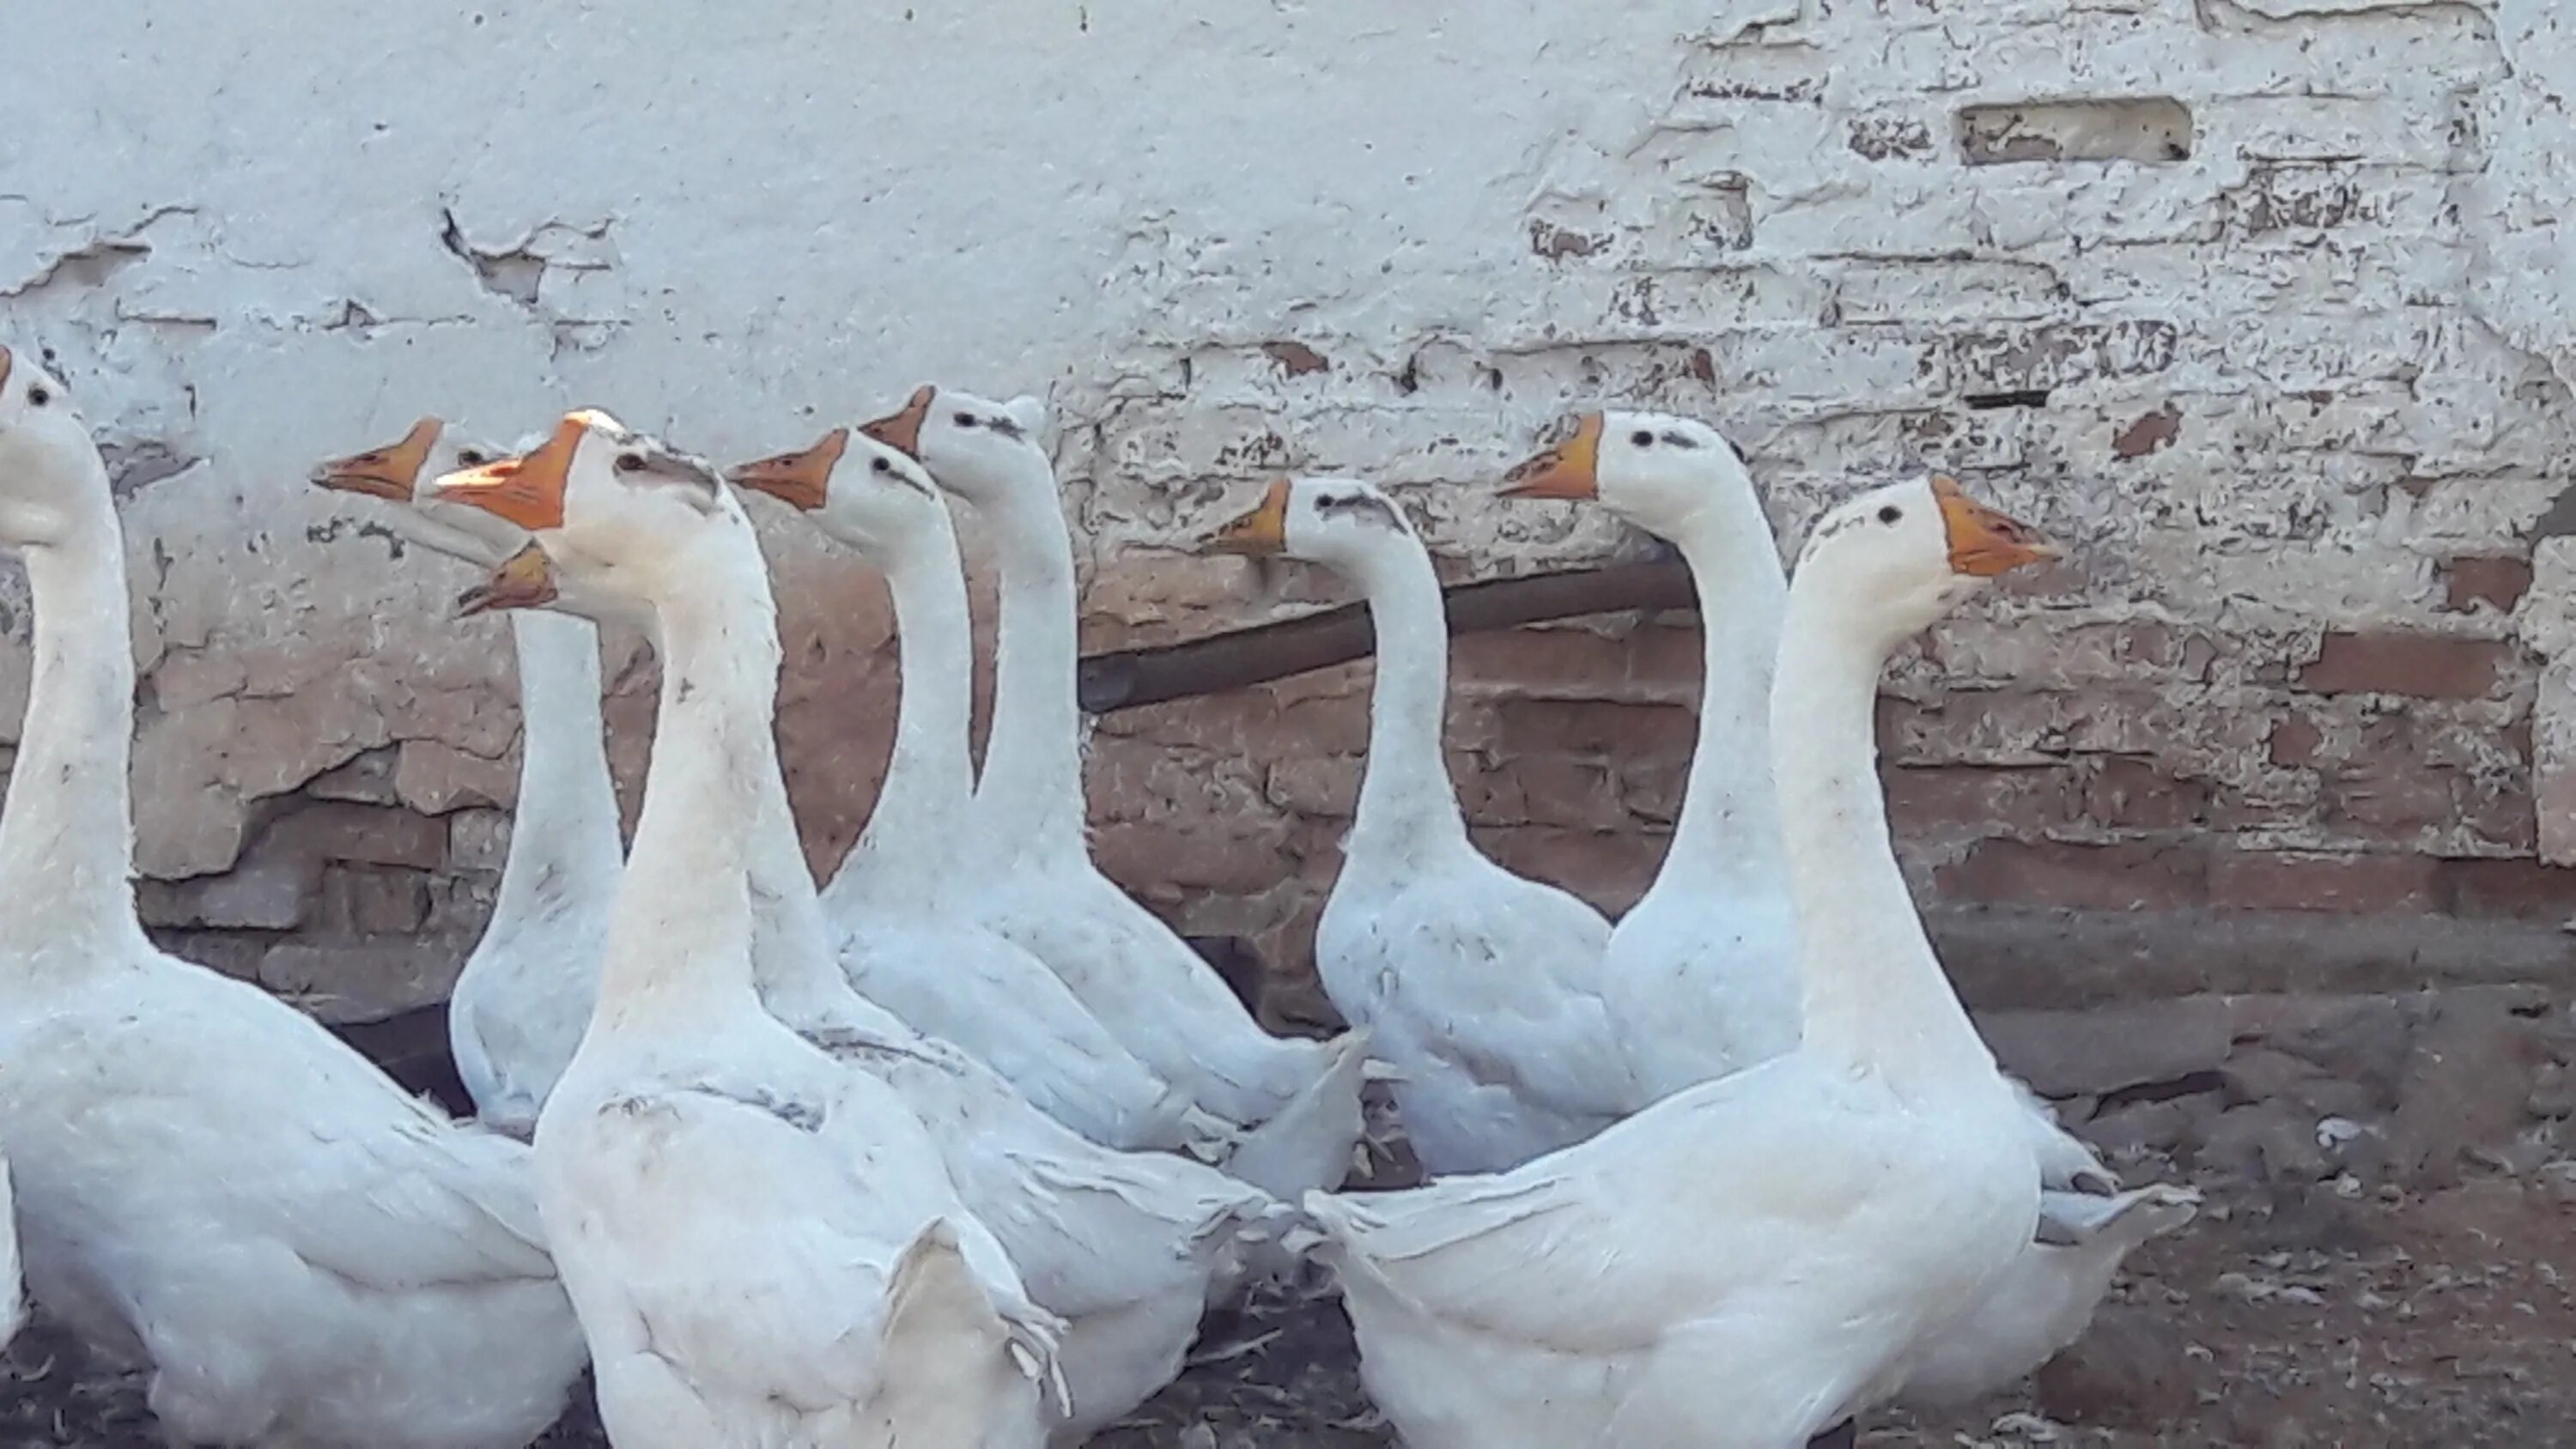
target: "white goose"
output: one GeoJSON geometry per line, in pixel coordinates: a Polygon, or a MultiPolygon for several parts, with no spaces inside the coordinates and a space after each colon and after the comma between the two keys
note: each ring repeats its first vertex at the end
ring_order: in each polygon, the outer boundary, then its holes
{"type": "MultiPolygon", "coordinates": [[[[831,948],[831,934],[795,835],[783,783],[770,775],[753,880],[760,925],[754,965],[771,1012],[830,1050],[891,1082],[928,1124],[968,1205],[994,1230],[1040,1305],[1068,1320],[1060,1351],[1072,1412],[1053,1428],[1052,1441],[1072,1445],[1116,1420],[1176,1376],[1205,1306],[1234,1286],[1250,1263],[1276,1267],[1289,1210],[1262,1192],[1183,1157],[1117,1151],[1087,1140],[1019,1097],[997,1073],[943,1041],[927,1040],[851,987],[831,948]]],[[[828,513],[827,527],[887,543],[897,537],[947,539],[945,507],[917,463],[866,438],[834,435],[823,448],[734,469],[745,484],[828,513]],[[885,470],[856,466],[835,480],[833,462],[886,461],[885,470]]],[[[904,847],[873,815],[866,830],[889,850],[904,847]]]]}
{"type": "Polygon", "coordinates": [[[1645,1103],[1600,997],[1600,962],[1611,928],[1595,909],[1561,889],[1522,878],[1493,863],[1471,843],[1441,745],[1449,645],[1442,592],[1427,551],[1409,523],[1385,494],[1357,479],[1305,478],[1274,482],[1258,507],[1220,528],[1205,547],[1219,552],[1285,556],[1326,565],[1364,589],[1377,637],[1366,769],[1342,865],[1321,916],[1314,953],[1322,984],[1343,1017],[1366,1028],[1397,1074],[1394,1090],[1408,1137],[1425,1169],[1435,1175],[1500,1170],[1588,1137],[1645,1103]]]}
{"type": "MultiPolygon", "coordinates": [[[[448,1027],[452,1055],[482,1122],[523,1139],[532,1133],[542,1103],[574,1053],[595,1002],[597,969],[624,860],[618,808],[605,751],[598,635],[594,624],[571,613],[516,609],[508,615],[518,664],[522,722],[521,766],[511,836],[490,920],[450,993],[448,1027]]],[[[421,499],[416,493],[423,480],[489,462],[499,451],[460,436],[440,418],[424,418],[398,443],[323,463],[313,474],[317,485],[383,500],[386,525],[411,543],[492,571],[525,546],[524,532],[482,510],[421,499]]]]}
{"type": "Polygon", "coordinates": [[[994,535],[1002,590],[992,734],[965,833],[978,866],[957,904],[1043,961],[1128,1049],[1217,1117],[1252,1129],[1227,1164],[1232,1175],[1283,1196],[1345,1179],[1362,1128],[1358,1098],[1367,1064],[1365,1028],[1331,1041],[1278,1038],[1263,1030],[1215,973],[1165,925],[1099,872],[1088,850],[1080,751],[1083,724],[1076,696],[1077,602],[1072,549],[1051,461],[1036,440],[1044,412],[1033,397],[1000,402],[926,385],[900,411],[861,430],[922,463],[941,488],[971,503],[994,535]]]}
{"type": "MultiPolygon", "coordinates": [[[[1701,601],[1705,667],[1697,739],[1673,840],[1654,883],[1611,935],[1604,991],[1646,1092],[1655,1097],[1728,1074],[1793,1048],[1801,1031],[1796,922],[1770,769],[1773,683],[1787,594],[1775,541],[1749,475],[1732,444],[1703,422],[1664,414],[1625,411],[1582,415],[1569,439],[1513,469],[1504,491],[1515,496],[1593,500],[1676,545],[1688,565],[1701,601]]],[[[2136,1244],[2190,1220],[2197,1197],[2186,1189],[2153,1185],[2125,1193],[2088,1147],[2060,1126],[2047,1105],[2015,1080],[2045,1188],[2039,1241],[1983,1313],[1948,1336],[1926,1371],[1921,1402],[1947,1402],[1999,1388],[2034,1369],[2080,1333],[2123,1255],[2136,1244]]]]}
{"type": "Polygon", "coordinates": [[[0,539],[24,556],[36,604],[35,670],[20,751],[0,824],[0,896],[47,905],[0,920],[0,1135],[11,1157],[27,1283],[37,1300],[91,1342],[150,1364],[152,1409],[175,1440],[207,1443],[489,1449],[524,1445],[558,1415],[584,1360],[581,1336],[542,1241],[524,1145],[434,1113],[311,1019],[253,987],[162,954],[134,916],[129,775],[133,674],[123,547],[104,463],[55,378],[0,348],[0,539]]]}
{"type": "Polygon", "coordinates": [[[1731,1076],[1687,1088],[1583,1143],[1493,1177],[1462,1177],[1380,1197],[1311,1195],[1358,1334],[1365,1382],[1414,1449],[1576,1444],[1789,1449],[1892,1394],[1921,1345],[1988,1295],[2032,1239],[2040,1189],[2025,1110],[1961,1008],[1925,938],[1891,848],[1874,767],[1877,678],[1890,651],[1994,575],[2054,551],[1941,480],[1881,488],[1829,513],[1808,543],[1787,613],[1774,706],[1775,760],[1803,959],[1805,1038],[1794,1050],[1731,1076]]]}
{"type": "MultiPolygon", "coordinates": [[[[771,1016],[755,986],[753,874],[777,763],[772,732],[780,653],[766,569],[746,517],[712,470],[594,413],[573,414],[536,453],[437,480],[430,494],[483,507],[538,535],[551,566],[652,607],[666,669],[643,813],[614,913],[593,1023],[538,1119],[537,1197],[594,1354],[603,1420],[620,1449],[780,1444],[1026,1446],[1043,1442],[1039,1387],[1053,1372],[1055,1319],[1029,1302],[1007,1254],[961,1201],[924,1126],[888,1085],[829,1056],[771,1016]]],[[[495,575],[474,603],[495,608],[548,601],[549,568],[495,575]]]]}
{"type": "MultiPolygon", "coordinates": [[[[752,862],[754,979],[772,1013],[833,1055],[887,1081],[927,1126],[966,1205],[995,1233],[1037,1304],[1067,1320],[1059,1350],[1072,1407],[1052,1428],[1051,1441],[1072,1444],[1125,1414],[1176,1376],[1206,1303],[1236,1282],[1247,1256],[1269,1257],[1286,1210],[1261,1193],[1192,1163],[1106,1151],[1048,1120],[993,1073],[853,996],[837,970],[779,779],[763,781],[762,837],[752,862]]],[[[411,507],[397,514],[395,528],[459,556],[475,551],[467,535],[490,539],[504,588],[532,593],[559,588],[553,609],[572,608],[652,629],[651,614],[618,595],[549,573],[523,530],[478,508],[412,496],[422,469],[384,463],[380,449],[368,471],[381,485],[391,473],[411,507]]],[[[610,791],[594,690],[587,700],[566,698],[563,720],[532,699],[523,725],[532,751],[573,762],[566,725],[590,730],[595,744],[576,763],[603,798],[610,791]]],[[[599,939],[566,937],[553,949],[590,955],[529,958],[530,976],[573,982],[574,1040],[594,1007],[599,939]]],[[[565,888],[598,896],[559,902],[569,916],[605,921],[614,899],[617,861],[606,879],[566,878],[565,888]]],[[[496,983],[482,994],[484,1008],[533,1012],[551,1008],[528,991],[496,983]]],[[[442,476],[448,455],[480,451],[442,437],[424,455],[429,477],[442,476]]],[[[900,460],[920,498],[941,521],[946,516],[915,464],[900,460]]],[[[513,609],[515,627],[552,622],[543,610],[513,609]]],[[[560,1070],[529,1079],[540,1102],[560,1070]]],[[[613,814],[602,826],[609,848],[616,842],[613,814]]],[[[468,609],[488,602],[479,590],[466,596],[468,609]]],[[[521,831],[541,830],[546,821],[525,819],[521,831]]]]}
{"type": "Polygon", "coordinates": [[[1043,963],[950,904],[977,864],[951,838],[974,789],[969,734],[972,653],[967,594],[948,510],[914,460],[870,438],[837,428],[811,449],[745,464],[728,474],[738,484],[779,498],[883,571],[889,583],[897,623],[902,693],[892,754],[868,824],[823,896],[824,910],[849,934],[840,957],[858,991],[922,1031],[956,1044],[997,1071],[1038,1107],[1097,1142],[1120,1148],[1190,1147],[1214,1156],[1225,1128],[1126,1049],[1043,963]]]}

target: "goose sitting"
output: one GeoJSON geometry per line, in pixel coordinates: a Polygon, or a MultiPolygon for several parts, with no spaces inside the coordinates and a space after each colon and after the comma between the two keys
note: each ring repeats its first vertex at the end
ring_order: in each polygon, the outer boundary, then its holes
{"type": "Polygon", "coordinates": [[[1805,1037],[1792,1050],[1730,1076],[1686,1088],[1586,1141],[1497,1176],[1460,1177],[1381,1196],[1309,1196],[1362,1347],[1362,1378],[1413,1449],[1579,1444],[1789,1449],[1892,1395],[1923,1346],[1989,1295],[2029,1244],[2038,1219],[2039,1176],[2025,1109],[1960,1006],[1924,935],[1887,835],[1873,733],[1878,676],[1890,651],[1998,574],[2055,554],[2021,526],[1973,502],[1944,479],[1879,488],[1830,512],[1812,533],[1790,595],[1773,706],[1774,761],[1803,966],[1805,1037]]]}
{"type": "Polygon", "coordinates": [[[986,1063],[1058,1120],[1107,1146],[1139,1149],[1189,1146],[1210,1157],[1220,1152],[1224,1124],[1189,1106],[1188,1098],[1130,1053],[1043,963],[949,903],[975,866],[950,838],[973,796],[969,727],[972,658],[967,593],[947,508],[914,459],[843,427],[812,448],[744,464],[728,474],[737,485],[778,498],[885,573],[897,620],[902,692],[892,756],[866,826],[823,897],[824,909],[850,935],[840,957],[858,991],[922,1031],[955,1044],[986,1063]]]}
{"type": "MultiPolygon", "coordinates": [[[[447,1021],[452,1055],[481,1122],[525,1140],[532,1132],[542,1103],[572,1057],[596,1000],[596,975],[623,857],[618,808],[605,751],[598,635],[595,625],[571,612],[510,610],[521,695],[522,750],[513,826],[491,917],[451,991],[447,1021]]],[[[500,453],[426,417],[398,443],[325,462],[312,475],[318,486],[379,499],[384,522],[404,540],[490,571],[526,545],[525,532],[479,509],[417,497],[423,480],[488,463],[500,453]]],[[[613,608],[612,603],[576,600],[575,607],[613,608]]]]}
{"type": "MultiPolygon", "coordinates": [[[[1772,772],[1754,763],[1770,759],[1774,671],[1787,596],[1776,543],[1748,472],[1732,444],[1705,423],[1666,414],[1623,411],[1582,415],[1568,440],[1513,469],[1505,492],[1524,497],[1593,500],[1680,549],[1702,600],[1705,667],[1697,740],[1671,845],[1652,886],[1611,935],[1604,990],[1647,1093],[1656,1097],[1742,1069],[1793,1048],[1801,1031],[1795,922],[1772,772]]],[[[2028,1373],[2080,1333],[2122,1256],[2137,1243],[2190,1219],[2193,1193],[2157,1185],[2128,1192],[2034,1094],[2014,1080],[2045,1187],[2040,1240],[1987,1311],[1949,1336],[1925,1384],[1943,1403],[1958,1396],[1977,1365],[1990,1392],[2028,1373]]]]}
{"type": "Polygon", "coordinates": [[[1043,961],[1129,1050],[1215,1116],[1249,1130],[1227,1164],[1232,1175],[1284,1197],[1346,1178],[1362,1128],[1359,1098],[1367,1062],[1365,1028],[1331,1041],[1273,1037],[1257,1024],[1231,990],[1172,930],[1100,873],[1088,852],[1080,747],[1083,724],[1077,699],[1077,605],[1073,553],[1051,461],[1037,440],[1044,412],[1033,397],[1001,402],[925,385],[899,411],[860,430],[919,462],[940,488],[971,503],[991,531],[999,563],[1001,600],[992,731],[970,814],[957,833],[976,869],[962,882],[955,906],[1043,961]]]}
{"type": "Polygon", "coordinates": [[[559,1414],[584,1361],[582,1340],[536,1219],[526,1146],[433,1112],[312,1019],[254,987],[161,953],[135,918],[129,776],[134,678],[122,540],[105,465],[59,382],[38,365],[0,348],[0,540],[25,558],[36,612],[34,672],[21,743],[0,825],[0,896],[45,907],[10,914],[0,935],[0,1131],[14,1172],[22,1262],[33,1297],[92,1344],[150,1367],[150,1406],[174,1441],[209,1443],[496,1449],[527,1444],[559,1414]]]}
{"type": "MultiPolygon", "coordinates": [[[[838,968],[795,833],[773,747],[765,745],[741,762],[756,800],[748,874],[753,920],[751,974],[762,1004],[809,1043],[890,1087],[927,1128],[966,1207],[992,1231],[1038,1305],[1065,1318],[1060,1359],[1070,1404],[1050,1417],[1052,1442],[1072,1444],[1125,1412],[1175,1376],[1203,1306],[1239,1274],[1244,1257],[1276,1237],[1279,1207],[1261,1194],[1183,1158],[1121,1154],[1088,1142],[1027,1104],[997,1076],[946,1044],[924,1038],[852,991],[838,968]]],[[[694,587],[723,588],[723,576],[708,572],[694,587]]],[[[567,528],[556,547],[579,543],[567,528]]]]}
{"type": "Polygon", "coordinates": [[[1391,500],[1365,481],[1305,477],[1273,483],[1259,506],[1216,531],[1208,550],[1310,560],[1351,578],[1364,590],[1376,634],[1376,668],[1365,770],[1339,876],[1321,914],[1314,955],[1325,991],[1345,1018],[1367,1028],[1398,1076],[1393,1088],[1407,1135],[1425,1169],[1435,1175],[1500,1170],[1588,1137],[1644,1104],[1599,994],[1600,959],[1611,929],[1596,910],[1561,889],[1522,878],[1491,862],[1470,840],[1442,749],[1448,641],[1441,587],[1423,543],[1391,500]]]}
{"type": "Polygon", "coordinates": [[[14,1198],[5,1156],[0,1158],[0,1348],[5,1348],[26,1321],[26,1309],[15,1222],[14,1198]]]}

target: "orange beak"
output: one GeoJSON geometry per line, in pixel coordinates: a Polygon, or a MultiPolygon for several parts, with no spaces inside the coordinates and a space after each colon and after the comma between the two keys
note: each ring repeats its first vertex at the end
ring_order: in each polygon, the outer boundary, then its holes
{"type": "Polygon", "coordinates": [[[435,416],[421,418],[400,441],[394,444],[326,461],[316,468],[308,480],[318,486],[368,495],[399,503],[410,503],[429,454],[443,430],[443,421],[435,416]]]}
{"type": "Polygon", "coordinates": [[[1989,579],[2019,567],[2061,558],[2063,551],[2033,528],[1968,497],[1953,477],[1937,475],[1931,484],[1942,515],[1952,569],[1960,574],[1989,579]]]}
{"type": "Polygon", "coordinates": [[[836,427],[810,449],[776,455],[737,466],[725,474],[734,485],[765,493],[804,511],[816,511],[825,505],[831,475],[846,449],[850,430],[836,427]]]}
{"type": "Polygon", "coordinates": [[[539,607],[556,599],[559,592],[551,561],[540,546],[531,541],[497,566],[487,581],[460,594],[455,605],[456,616],[461,618],[495,610],[539,607]]]}
{"type": "Polygon", "coordinates": [[[8,348],[0,345],[0,386],[5,386],[8,377],[13,364],[13,358],[8,348]]]}
{"type": "Polygon", "coordinates": [[[916,389],[903,409],[886,417],[862,425],[860,431],[879,442],[895,448],[918,461],[920,432],[935,398],[935,386],[925,384],[916,389]]]}
{"type": "Polygon", "coordinates": [[[574,453],[587,428],[583,414],[566,415],[547,442],[522,458],[497,460],[485,466],[444,475],[430,485],[431,496],[478,507],[531,532],[562,526],[564,515],[564,497],[574,453]]]}
{"type": "Polygon", "coordinates": [[[1198,546],[1201,553],[1254,556],[1273,555],[1283,551],[1286,545],[1285,532],[1291,485],[1285,478],[1272,482],[1258,506],[1221,525],[1198,546]]]}
{"type": "Polygon", "coordinates": [[[1501,497],[1588,500],[1598,497],[1597,471],[1599,451],[1606,424],[1604,413],[1593,412],[1580,415],[1574,434],[1566,442],[1550,448],[1513,467],[1505,476],[1501,497]]]}

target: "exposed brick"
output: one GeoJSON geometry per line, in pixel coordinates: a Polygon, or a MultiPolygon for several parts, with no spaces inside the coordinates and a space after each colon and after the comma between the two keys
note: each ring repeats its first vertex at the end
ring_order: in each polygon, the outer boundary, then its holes
{"type": "Polygon", "coordinates": [[[2514,659],[2513,649],[2503,642],[2427,634],[2328,632],[2323,636],[2317,658],[2298,669],[2296,687],[2314,693],[2381,693],[2440,699],[2477,699],[2489,696],[2514,659]]]}
{"type": "Polygon", "coordinates": [[[2149,760],[2131,757],[2107,757],[2096,762],[2085,789],[2085,814],[2106,825],[2145,829],[2181,828],[2203,818],[2211,800],[2207,782],[2176,777],[2163,771],[2149,760]]]}
{"type": "Polygon", "coordinates": [[[345,868],[335,869],[325,883],[325,896],[345,911],[349,924],[360,934],[400,934],[418,931],[429,916],[430,894],[425,876],[416,870],[345,868]]]}
{"type": "Polygon", "coordinates": [[[2196,845],[2082,844],[1997,838],[1978,842],[1963,859],[1937,869],[1934,881],[1943,895],[1966,901],[2103,910],[2130,910],[2186,907],[2201,903],[2206,897],[2207,861],[2196,845]]]}
{"type": "Polygon", "coordinates": [[[2274,764],[2285,767],[2299,767],[2311,764],[2316,760],[2323,736],[2318,726],[2308,718],[2294,714],[2285,716],[2275,722],[2268,739],[2268,756],[2274,764]]]}
{"type": "Polygon", "coordinates": [[[1694,710],[1675,704],[1635,704],[1585,700],[1504,698],[1493,705],[1498,750],[1509,757],[1527,754],[1568,754],[1631,759],[1640,756],[1688,755],[1694,746],[1697,725],[1694,710]]]}
{"type": "Polygon", "coordinates": [[[2425,911],[2433,908],[2439,899],[2434,859],[2414,854],[2312,853],[2265,851],[2222,851],[2211,863],[2209,884],[2211,904],[2227,909],[2353,912],[2425,911]]]}
{"type": "Polygon", "coordinates": [[[1276,364],[1283,375],[1293,377],[1329,371],[1329,359],[1309,345],[1295,341],[1274,341],[1263,344],[1261,351],[1276,364]]]}
{"type": "Polygon", "coordinates": [[[1355,754],[1299,756],[1276,761],[1269,766],[1264,791],[1266,798],[1282,808],[1299,814],[1348,819],[1355,809],[1364,760],[1355,754]]]}
{"type": "Polygon", "coordinates": [[[263,839],[262,847],[318,860],[431,869],[444,864],[448,832],[442,820],[405,809],[329,802],[301,806],[273,821],[263,839]]]}
{"type": "Polygon", "coordinates": [[[1549,825],[1483,826],[1472,831],[1475,839],[1495,860],[1518,873],[1562,887],[1608,911],[1623,910],[1641,896],[1659,866],[1668,838],[1662,833],[1628,829],[1595,833],[1549,825]]]}
{"type": "Polygon", "coordinates": [[[2448,610],[2466,612],[2482,605],[2510,615],[2533,582],[2533,566],[2527,558],[2509,556],[2463,557],[2448,559],[2439,566],[2448,610]]]}
{"type": "Polygon", "coordinates": [[[2576,917],[2576,868],[2551,866],[2532,859],[2453,859],[2440,861],[2435,866],[2446,909],[2462,917],[2564,921],[2576,917]]]}
{"type": "Polygon", "coordinates": [[[1457,640],[1452,653],[1452,686],[1464,693],[1516,693],[1545,698],[1616,699],[1627,697],[1630,675],[1630,649],[1623,642],[1580,628],[1532,628],[1469,635],[1457,640]]]}
{"type": "Polygon", "coordinates": [[[1124,887],[1151,901],[1172,902],[1194,892],[1247,895],[1270,889],[1294,873],[1294,860],[1282,848],[1281,832],[1267,825],[1205,820],[1188,827],[1116,821],[1093,829],[1092,852],[1101,869],[1124,887]]]}
{"type": "Polygon", "coordinates": [[[1948,826],[1971,825],[1986,833],[2036,835],[2071,818],[2072,771],[2059,766],[2007,768],[1963,766],[1895,767],[1882,770],[1891,824],[1899,834],[1914,835],[1948,826]]]}

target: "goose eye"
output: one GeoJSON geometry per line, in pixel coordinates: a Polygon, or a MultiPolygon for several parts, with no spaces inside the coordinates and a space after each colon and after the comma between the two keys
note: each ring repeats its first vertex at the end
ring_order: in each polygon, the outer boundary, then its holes
{"type": "Polygon", "coordinates": [[[957,427],[971,429],[978,426],[978,420],[973,414],[961,412],[954,416],[954,421],[957,427]]]}
{"type": "Polygon", "coordinates": [[[881,474],[891,473],[891,466],[888,460],[880,457],[872,460],[872,471],[881,474]]]}
{"type": "Polygon", "coordinates": [[[1633,433],[1631,439],[1632,444],[1639,448],[1649,447],[1654,441],[1654,436],[1650,431],[1640,430],[1633,433]]]}
{"type": "Polygon", "coordinates": [[[615,461],[614,466],[617,471],[629,473],[640,471],[646,466],[644,458],[637,453],[625,453],[619,455],[615,461]]]}
{"type": "Polygon", "coordinates": [[[48,404],[52,396],[48,389],[39,384],[30,386],[26,394],[27,401],[31,406],[42,407],[48,404]]]}
{"type": "Polygon", "coordinates": [[[1902,510],[1894,505],[1882,506],[1877,515],[1880,522],[1884,524],[1894,524],[1902,519],[1902,510]]]}
{"type": "Polygon", "coordinates": [[[487,455],[478,449],[462,449],[457,456],[458,463],[466,467],[479,467],[489,461],[487,455]]]}

